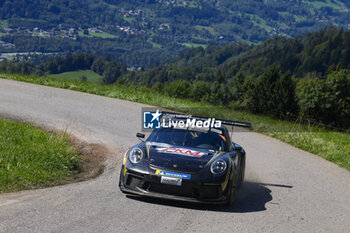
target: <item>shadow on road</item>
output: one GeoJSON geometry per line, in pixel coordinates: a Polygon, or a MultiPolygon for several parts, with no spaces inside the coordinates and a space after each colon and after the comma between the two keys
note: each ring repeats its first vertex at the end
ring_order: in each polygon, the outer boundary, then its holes
{"type": "Polygon", "coordinates": [[[194,209],[210,211],[239,213],[265,211],[266,209],[265,204],[269,202],[273,199],[271,194],[271,190],[266,187],[271,186],[283,188],[293,188],[293,186],[276,184],[272,184],[252,182],[246,181],[243,185],[237,192],[235,202],[233,206],[229,207],[222,205],[201,204],[184,202],[169,200],[160,199],[127,195],[127,197],[136,200],[146,202],[151,204],[160,205],[173,206],[171,207],[194,209]]]}

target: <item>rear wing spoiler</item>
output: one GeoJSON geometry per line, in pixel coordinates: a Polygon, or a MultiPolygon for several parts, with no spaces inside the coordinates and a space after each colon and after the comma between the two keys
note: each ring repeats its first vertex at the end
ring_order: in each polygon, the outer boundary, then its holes
{"type": "MultiPolygon", "coordinates": [[[[205,121],[209,119],[213,119],[214,118],[202,117],[198,116],[194,116],[186,114],[173,112],[161,111],[162,116],[171,118],[182,119],[194,119],[202,121],[205,121]]],[[[220,119],[215,118],[215,120],[221,121],[222,124],[234,126],[250,128],[251,127],[251,123],[245,122],[235,121],[220,119]]]]}

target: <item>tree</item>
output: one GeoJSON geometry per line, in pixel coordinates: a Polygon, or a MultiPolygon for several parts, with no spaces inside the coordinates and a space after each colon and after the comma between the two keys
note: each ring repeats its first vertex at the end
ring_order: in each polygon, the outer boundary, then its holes
{"type": "Polygon", "coordinates": [[[296,90],[297,100],[301,115],[313,119],[317,119],[327,124],[335,125],[339,127],[349,127],[350,125],[350,71],[346,70],[339,71],[336,71],[330,74],[324,79],[304,79],[299,82],[296,90]]]}
{"type": "Polygon", "coordinates": [[[121,75],[121,71],[120,67],[119,67],[114,63],[108,63],[103,73],[102,83],[105,84],[111,84],[115,83],[120,76],[121,75]]]}
{"type": "Polygon", "coordinates": [[[210,94],[210,85],[208,82],[200,81],[195,81],[192,85],[192,87],[191,98],[196,101],[200,101],[203,100],[204,97],[208,97],[210,94]]]}
{"type": "Polygon", "coordinates": [[[280,118],[284,118],[289,113],[296,113],[297,111],[297,106],[295,96],[295,91],[296,85],[294,81],[291,76],[290,72],[288,72],[282,76],[277,82],[275,88],[275,94],[273,98],[277,103],[277,107],[274,116],[280,118]]]}
{"type": "Polygon", "coordinates": [[[103,74],[105,67],[105,62],[103,58],[100,57],[96,57],[92,65],[91,66],[91,70],[92,70],[98,74],[100,75],[104,75],[103,74]]]}
{"type": "Polygon", "coordinates": [[[180,98],[189,98],[190,96],[191,90],[191,86],[189,82],[187,81],[174,81],[176,82],[172,82],[165,85],[164,92],[170,96],[180,98]]]}
{"type": "Polygon", "coordinates": [[[276,66],[272,66],[261,76],[257,79],[253,81],[246,83],[246,90],[244,96],[243,105],[248,110],[254,113],[260,113],[269,115],[278,118],[284,118],[288,112],[296,112],[295,91],[295,85],[293,81],[289,72],[282,76],[281,76],[277,67],[276,66]]]}
{"type": "Polygon", "coordinates": [[[279,100],[279,99],[276,98],[277,85],[276,87],[277,82],[280,78],[280,74],[278,69],[276,66],[272,66],[261,76],[257,79],[256,84],[254,87],[253,92],[253,96],[258,104],[256,107],[258,113],[264,113],[269,114],[276,115],[277,111],[277,104],[279,100]]]}
{"type": "Polygon", "coordinates": [[[237,101],[242,100],[242,97],[246,90],[245,89],[245,84],[244,86],[245,79],[246,79],[244,75],[240,72],[232,79],[232,94],[233,100],[237,101]]]}

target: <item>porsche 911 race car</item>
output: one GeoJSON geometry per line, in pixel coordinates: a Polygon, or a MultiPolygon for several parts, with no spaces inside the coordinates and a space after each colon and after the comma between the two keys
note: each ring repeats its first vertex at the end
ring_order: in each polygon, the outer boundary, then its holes
{"type": "MultiPolygon", "coordinates": [[[[216,203],[232,205],[235,197],[236,190],[242,183],[244,179],[246,154],[243,148],[239,145],[232,142],[226,126],[216,127],[211,127],[204,129],[169,126],[165,128],[154,129],[147,139],[129,149],[124,155],[119,182],[120,189],[123,193],[130,194],[185,201],[205,203],[216,203]]],[[[249,123],[230,121],[224,121],[225,124],[250,127],[249,123]]],[[[144,134],[138,133],[137,135],[140,139],[145,138],[144,134]]]]}

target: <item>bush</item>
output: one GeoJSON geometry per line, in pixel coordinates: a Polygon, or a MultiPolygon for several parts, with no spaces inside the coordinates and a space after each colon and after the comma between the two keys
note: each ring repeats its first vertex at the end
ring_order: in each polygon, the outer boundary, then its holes
{"type": "Polygon", "coordinates": [[[176,81],[165,85],[164,90],[165,93],[170,96],[180,98],[188,98],[190,97],[191,89],[191,84],[187,81],[176,81]]]}
{"type": "Polygon", "coordinates": [[[87,81],[87,77],[84,75],[83,74],[80,78],[80,81],[85,82],[87,81]]]}
{"type": "Polygon", "coordinates": [[[205,96],[209,96],[210,94],[210,85],[208,82],[202,81],[196,81],[192,84],[191,99],[192,99],[196,101],[202,101],[205,96]]]}
{"type": "Polygon", "coordinates": [[[103,73],[102,83],[105,84],[112,84],[116,82],[121,75],[122,74],[121,65],[114,62],[111,62],[106,64],[105,69],[103,73]]]}
{"type": "Polygon", "coordinates": [[[152,86],[152,90],[158,93],[164,93],[164,84],[159,82],[157,82],[152,86]]]}
{"type": "Polygon", "coordinates": [[[232,99],[232,96],[231,91],[226,82],[223,82],[221,83],[217,81],[213,82],[215,83],[209,84],[210,86],[211,94],[209,99],[209,103],[216,105],[218,105],[227,106],[232,99]]]}
{"type": "Polygon", "coordinates": [[[301,114],[306,117],[314,119],[318,119],[325,123],[340,127],[349,127],[350,125],[350,71],[346,70],[332,72],[324,79],[304,79],[298,82],[296,91],[297,99],[301,114]]]}
{"type": "Polygon", "coordinates": [[[246,109],[253,113],[259,113],[266,114],[272,116],[276,118],[284,118],[288,112],[296,112],[295,91],[295,84],[291,77],[290,73],[286,73],[285,75],[281,76],[276,66],[272,66],[261,76],[257,79],[248,81],[245,83],[245,87],[246,91],[243,97],[243,101],[242,105],[246,107],[246,109]]]}

